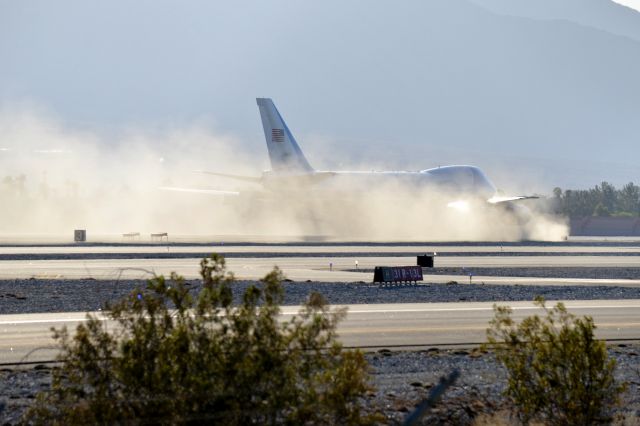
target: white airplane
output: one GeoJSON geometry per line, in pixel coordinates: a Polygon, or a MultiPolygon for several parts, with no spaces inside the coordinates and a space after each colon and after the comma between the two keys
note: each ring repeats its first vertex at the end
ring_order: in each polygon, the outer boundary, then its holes
{"type": "MultiPolygon", "coordinates": [[[[265,192],[275,195],[285,193],[303,193],[310,195],[343,193],[346,197],[354,193],[390,185],[428,190],[432,189],[440,194],[446,194],[448,206],[456,208],[464,207],[468,201],[480,201],[490,205],[503,205],[509,209],[513,209],[510,202],[538,197],[532,196],[502,196],[494,185],[478,167],[466,165],[452,165],[417,171],[318,171],[312,167],[271,99],[258,97],[257,102],[259,108],[272,169],[264,172],[261,177],[243,176],[205,171],[198,172],[254,183],[261,184],[265,192]]],[[[240,192],[209,189],[189,189],[170,187],[164,187],[165,190],[185,191],[226,196],[240,196],[240,192]]],[[[251,196],[256,196],[257,192],[250,192],[251,196]]]]}

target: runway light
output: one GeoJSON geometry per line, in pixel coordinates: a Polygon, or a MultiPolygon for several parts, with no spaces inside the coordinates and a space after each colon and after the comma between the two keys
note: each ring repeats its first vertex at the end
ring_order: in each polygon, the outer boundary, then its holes
{"type": "Polygon", "coordinates": [[[463,200],[459,200],[457,201],[451,202],[447,204],[447,207],[452,208],[462,213],[464,213],[468,212],[470,207],[468,202],[463,200]]]}

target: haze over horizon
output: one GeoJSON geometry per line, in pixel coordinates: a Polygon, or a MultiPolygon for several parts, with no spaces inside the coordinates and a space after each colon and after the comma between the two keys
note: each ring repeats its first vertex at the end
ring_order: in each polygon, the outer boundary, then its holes
{"type": "MultiPolygon", "coordinates": [[[[0,2],[0,119],[6,122],[27,115],[73,133],[97,135],[100,144],[115,144],[132,131],[145,133],[147,138],[180,129],[203,126],[243,153],[254,153],[257,173],[269,167],[255,97],[272,97],[313,165],[319,169],[423,169],[444,164],[472,164],[482,167],[501,189],[526,188],[550,192],[552,187],[585,188],[606,180],[620,186],[629,181],[640,182],[636,160],[640,153],[640,13],[610,0],[546,0],[537,2],[497,0],[459,0],[409,1],[391,6],[360,1],[346,3],[331,1],[318,4],[246,1],[238,3],[144,1],[131,4],[119,1],[99,5],[72,0],[52,3],[43,1],[0,2]]],[[[0,134],[0,165],[21,143],[0,134]]],[[[46,132],[41,136],[42,151],[64,148],[48,145],[46,132]]],[[[202,168],[207,168],[208,158],[202,158],[202,168]]]]}

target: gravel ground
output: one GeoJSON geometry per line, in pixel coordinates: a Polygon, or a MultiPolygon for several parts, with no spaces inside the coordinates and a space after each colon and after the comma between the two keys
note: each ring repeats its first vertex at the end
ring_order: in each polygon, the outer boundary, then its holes
{"type": "MultiPolygon", "coordinates": [[[[367,405],[370,409],[382,411],[390,424],[398,424],[427,396],[432,388],[437,385],[441,376],[456,369],[460,371],[460,376],[454,385],[447,390],[441,401],[426,417],[424,423],[434,425],[469,424],[480,414],[490,414],[508,407],[500,395],[506,385],[506,373],[491,354],[484,354],[476,350],[456,350],[432,348],[423,351],[397,352],[386,350],[366,354],[372,370],[372,382],[377,390],[367,395],[367,405]]],[[[37,392],[49,389],[51,366],[39,365],[34,368],[18,370],[0,369],[0,424],[15,424],[23,412],[33,401],[37,392]]],[[[616,376],[618,380],[626,381],[629,385],[622,402],[620,412],[630,417],[640,416],[640,359],[638,346],[619,345],[610,347],[609,352],[618,362],[616,376]]]]}
{"type": "MultiPolygon", "coordinates": [[[[474,276],[496,276],[519,277],[544,278],[574,278],[597,279],[640,279],[640,267],[548,267],[473,267],[469,268],[459,267],[445,267],[423,268],[424,275],[468,275],[470,272],[474,276]]],[[[374,269],[347,269],[351,272],[373,273],[374,269]]]]}
{"type": "MultiPolygon", "coordinates": [[[[507,407],[499,394],[505,387],[506,373],[495,361],[493,357],[475,350],[429,348],[422,351],[395,352],[383,350],[367,354],[376,391],[367,396],[368,406],[382,411],[391,424],[398,424],[425,397],[443,374],[457,369],[462,373],[456,384],[449,389],[441,403],[431,412],[426,420],[427,424],[469,424],[478,414],[488,414],[507,407]]],[[[538,294],[549,300],[606,299],[640,298],[640,288],[617,287],[493,285],[469,284],[423,284],[415,286],[385,287],[362,282],[345,283],[294,282],[285,281],[285,305],[295,305],[303,303],[310,292],[319,290],[332,304],[480,301],[504,301],[531,300],[538,294]]],[[[145,284],[140,280],[103,281],[93,280],[29,280],[0,280],[0,314],[97,310],[109,301],[114,301],[145,284]]],[[[0,424],[15,424],[28,404],[32,403],[37,392],[48,389],[50,381],[50,367],[42,365],[22,370],[0,369],[0,424]]],[[[640,347],[620,345],[610,347],[610,354],[618,360],[617,377],[630,383],[622,405],[625,414],[640,417],[640,347]]],[[[246,287],[255,281],[239,281],[234,287],[234,295],[238,299],[246,287]]],[[[513,273],[513,268],[487,268],[498,274],[513,273]]],[[[197,292],[201,284],[197,279],[187,282],[197,292]]],[[[454,274],[456,268],[437,268],[440,273],[454,274]]],[[[575,269],[571,268],[554,268],[549,276],[557,276],[557,269],[575,269]]],[[[545,270],[541,268],[518,268],[525,273],[524,269],[545,270]]],[[[480,275],[477,267],[473,272],[480,275]]]]}
{"type": "MultiPolygon", "coordinates": [[[[414,303],[430,302],[487,301],[532,301],[538,294],[549,300],[635,299],[640,298],[640,288],[600,286],[487,285],[479,284],[427,284],[400,286],[381,286],[363,282],[345,283],[293,282],[285,281],[284,285],[285,291],[284,305],[298,305],[304,303],[309,294],[314,291],[322,293],[330,304],[414,303]]],[[[49,280],[27,279],[25,280],[0,280],[0,314],[88,311],[95,311],[102,308],[106,302],[113,302],[146,284],[143,280],[49,280]]],[[[238,281],[233,287],[235,299],[239,300],[246,287],[256,281],[238,281]]],[[[187,282],[196,293],[201,285],[200,281],[192,280],[187,282]]]]}

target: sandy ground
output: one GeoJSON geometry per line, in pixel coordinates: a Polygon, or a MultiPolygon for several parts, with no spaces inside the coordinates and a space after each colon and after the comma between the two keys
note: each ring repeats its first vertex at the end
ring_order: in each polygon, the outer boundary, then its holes
{"type": "MultiPolygon", "coordinates": [[[[367,359],[371,367],[371,382],[376,390],[367,395],[366,402],[368,409],[382,412],[390,424],[400,424],[418,403],[424,400],[443,375],[455,370],[460,371],[460,378],[446,392],[441,400],[426,417],[424,424],[447,425],[451,424],[468,425],[480,414],[490,414],[509,406],[501,395],[506,385],[506,372],[495,360],[492,355],[473,350],[457,349],[441,349],[433,347],[420,351],[397,351],[381,350],[367,354],[367,359]]],[[[38,365],[20,370],[8,369],[0,370],[0,423],[5,424],[16,424],[24,410],[33,402],[37,392],[49,390],[52,365],[38,365]]],[[[629,384],[617,412],[631,417],[640,415],[640,374],[639,346],[616,345],[610,347],[609,354],[617,360],[616,378],[629,384]]]]}

